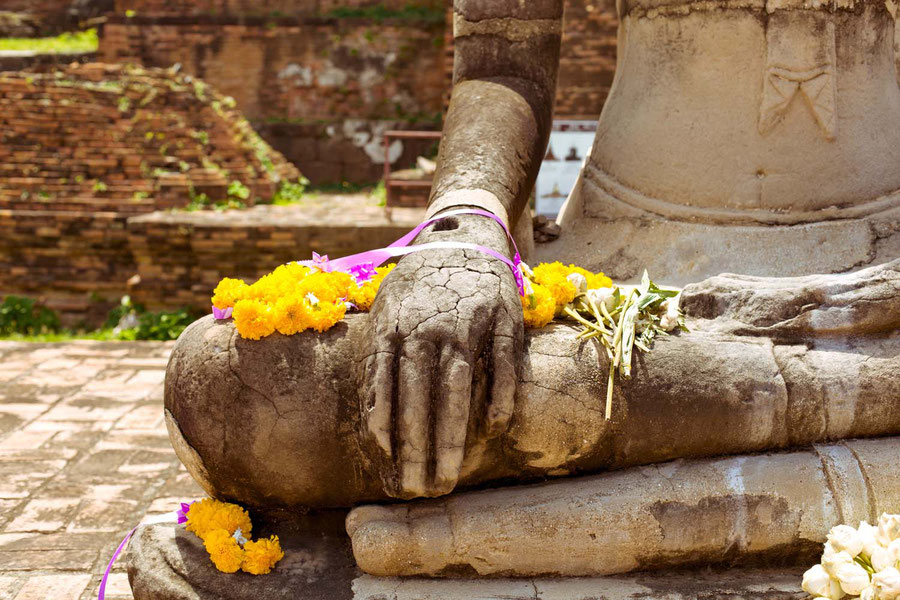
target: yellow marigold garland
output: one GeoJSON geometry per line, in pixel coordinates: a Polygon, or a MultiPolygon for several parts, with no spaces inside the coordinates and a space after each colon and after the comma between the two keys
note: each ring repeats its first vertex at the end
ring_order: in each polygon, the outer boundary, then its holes
{"type": "MultiPolygon", "coordinates": [[[[340,272],[326,272],[295,263],[290,263],[279,267],[250,285],[238,279],[224,278],[215,289],[212,301],[214,307],[222,311],[233,309],[232,316],[238,332],[245,339],[258,340],[277,332],[287,336],[311,329],[320,333],[326,331],[342,320],[350,306],[361,312],[370,310],[382,282],[395,266],[378,267],[370,279],[359,285],[351,274],[340,272]]],[[[609,287],[613,282],[602,273],[594,273],[577,266],[555,262],[540,264],[528,272],[529,288],[522,300],[524,320],[527,327],[538,328],[545,326],[567,306],[572,303],[579,291],[569,277],[575,273],[584,277],[590,289],[609,287]]]]}
{"type": "Polygon", "coordinates": [[[240,570],[255,575],[267,574],[284,556],[278,537],[272,536],[254,541],[249,540],[252,524],[246,511],[238,505],[218,501],[210,497],[192,504],[186,514],[186,529],[196,534],[203,542],[212,562],[219,571],[226,573],[234,573],[240,570]]]}

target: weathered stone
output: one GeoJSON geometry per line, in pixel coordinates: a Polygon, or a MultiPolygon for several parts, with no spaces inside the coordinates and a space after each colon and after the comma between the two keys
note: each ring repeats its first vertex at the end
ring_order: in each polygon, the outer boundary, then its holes
{"type": "MultiPolygon", "coordinates": [[[[795,328],[791,339],[723,333],[722,328],[753,327],[736,319],[756,316],[734,310],[715,320],[691,318],[691,333],[659,339],[651,353],[639,355],[632,380],[617,382],[612,421],[604,421],[607,357],[599,346],[575,340],[572,326],[556,325],[529,333],[509,431],[488,443],[469,436],[460,481],[463,486],[513,479],[519,480],[617,468],[683,458],[762,451],[845,438],[900,434],[900,336],[892,325],[885,332],[851,338],[823,336],[820,330],[795,328]]],[[[353,315],[325,334],[276,335],[259,342],[239,339],[232,324],[207,317],[188,328],[174,350],[167,375],[166,406],[172,418],[174,443],[187,467],[216,495],[255,506],[310,507],[346,506],[385,498],[375,463],[358,445],[360,366],[373,350],[368,315],[353,315]]],[[[808,287],[777,286],[769,280],[747,281],[742,306],[766,304],[774,315],[776,301],[786,308],[780,312],[787,319],[808,287]]],[[[706,315],[709,305],[725,309],[735,296],[735,290],[705,283],[685,291],[688,308],[706,315]]],[[[871,276],[882,283],[872,287],[881,298],[900,285],[894,269],[871,276]]],[[[841,282],[860,282],[858,275],[820,277],[818,290],[847,290],[841,282]]],[[[487,370],[475,369],[473,387],[482,397],[487,370]]],[[[820,296],[820,311],[832,310],[828,295],[820,296]]],[[[896,315],[884,313],[889,323],[896,315]]]]}
{"type": "Polygon", "coordinates": [[[380,576],[449,576],[461,574],[532,576],[597,576],[640,570],[719,564],[752,564],[803,565],[815,562],[829,529],[841,523],[875,522],[880,513],[900,511],[900,493],[892,483],[900,473],[900,438],[888,438],[814,447],[811,451],[759,456],[675,462],[538,485],[451,495],[443,499],[392,506],[362,507],[351,512],[346,521],[357,563],[367,573],[380,576]]]}
{"type": "Polygon", "coordinates": [[[872,0],[830,6],[760,1],[728,5],[645,1],[621,5],[620,52],[615,81],[600,121],[596,143],[561,218],[565,230],[559,241],[541,247],[539,258],[586,262],[619,278],[639,278],[644,267],[661,280],[682,284],[726,271],[768,276],[844,271],[874,263],[879,247],[898,237],[897,214],[900,209],[900,178],[893,166],[900,157],[900,129],[884,126],[900,119],[900,89],[897,85],[893,50],[894,16],[883,2],[872,0]],[[585,239],[601,241],[586,248],[585,239]]]}
{"type": "Polygon", "coordinates": [[[623,577],[564,579],[527,579],[443,580],[416,578],[377,578],[362,574],[354,564],[345,538],[327,516],[328,525],[277,527],[286,556],[269,575],[255,577],[245,574],[223,574],[215,571],[200,541],[193,535],[171,525],[155,525],[141,528],[131,543],[129,554],[129,573],[135,600],[241,600],[250,597],[260,600],[478,600],[593,600],[600,597],[609,600],[712,600],[726,597],[732,600],[799,600],[807,596],[798,588],[802,569],[792,568],[719,571],[706,569],[701,572],[679,573],[641,573],[623,577]]]}

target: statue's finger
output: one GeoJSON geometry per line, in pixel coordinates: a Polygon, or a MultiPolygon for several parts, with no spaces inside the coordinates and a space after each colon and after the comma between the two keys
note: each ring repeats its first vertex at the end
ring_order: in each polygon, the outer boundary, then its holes
{"type": "Polygon", "coordinates": [[[435,349],[432,344],[408,339],[403,345],[399,362],[398,377],[394,384],[398,390],[397,455],[395,459],[397,472],[399,476],[401,497],[407,498],[427,495],[427,474],[429,447],[429,425],[432,417],[431,412],[432,374],[434,369],[429,367],[429,356],[433,356],[435,349]]]}
{"type": "Polygon", "coordinates": [[[518,360],[518,348],[522,347],[519,338],[521,334],[521,327],[501,311],[501,318],[497,321],[493,338],[491,362],[492,366],[492,380],[489,399],[486,405],[486,434],[491,437],[499,435],[506,431],[514,409],[517,380],[516,364],[518,360]]]}
{"type": "Polygon", "coordinates": [[[375,441],[379,448],[384,451],[388,458],[392,458],[392,420],[397,361],[396,351],[388,343],[378,345],[382,347],[367,359],[364,394],[365,402],[362,410],[365,427],[368,433],[375,441]]]}
{"type": "Polygon", "coordinates": [[[433,488],[433,496],[452,492],[458,481],[464,457],[469,416],[472,399],[472,371],[471,360],[458,351],[445,347],[441,360],[441,384],[436,404],[435,435],[434,445],[435,453],[435,472],[433,488]]]}

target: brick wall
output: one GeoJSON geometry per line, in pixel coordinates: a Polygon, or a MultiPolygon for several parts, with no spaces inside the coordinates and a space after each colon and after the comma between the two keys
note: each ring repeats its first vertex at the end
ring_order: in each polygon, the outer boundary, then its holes
{"type": "Polygon", "coordinates": [[[127,280],[136,270],[128,248],[124,224],[128,216],[188,204],[190,188],[221,198],[230,182],[238,179],[260,197],[272,196],[280,179],[300,176],[294,167],[266,146],[235,109],[229,108],[224,98],[202,84],[161,71],[91,64],[49,73],[0,73],[0,295],[20,293],[46,297],[52,307],[61,310],[70,322],[94,317],[124,292],[127,280]]]}
{"type": "Polygon", "coordinates": [[[414,2],[407,0],[267,0],[263,3],[258,0],[115,0],[115,9],[119,14],[131,9],[138,14],[161,16],[236,15],[245,17],[262,16],[310,16],[325,15],[336,9],[376,7],[383,7],[389,10],[401,10],[412,4],[418,6],[443,6],[443,0],[421,0],[414,2]]]}
{"type": "Polygon", "coordinates": [[[555,117],[569,119],[598,119],[615,74],[618,21],[616,15],[615,2],[611,0],[567,0],[565,4],[565,17],[555,109],[555,117]]]}
{"type": "Polygon", "coordinates": [[[85,20],[101,16],[113,9],[114,0],[1,0],[0,5],[0,11],[5,12],[26,15],[36,28],[36,33],[44,35],[57,33],[77,27],[79,23],[85,20]]]}
{"type": "MultiPolygon", "coordinates": [[[[222,92],[235,98],[239,107],[265,137],[315,183],[329,183],[344,180],[365,183],[380,179],[384,160],[380,136],[386,128],[439,129],[444,88],[443,24],[425,24],[409,21],[383,22],[355,19],[282,19],[276,22],[256,22],[245,16],[241,20],[184,17],[160,20],[160,16],[139,11],[133,18],[114,16],[102,30],[99,59],[109,62],[135,62],[144,65],[166,67],[178,63],[183,71],[202,77],[222,92]]],[[[402,143],[390,153],[396,168],[406,168],[429,144],[402,143]]]]}

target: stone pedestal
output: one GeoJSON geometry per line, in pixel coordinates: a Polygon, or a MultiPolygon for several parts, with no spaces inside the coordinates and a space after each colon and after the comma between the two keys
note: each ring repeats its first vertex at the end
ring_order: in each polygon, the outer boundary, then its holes
{"type": "Polygon", "coordinates": [[[694,571],[643,573],[606,578],[520,579],[472,579],[378,578],[365,575],[355,567],[340,513],[321,513],[295,520],[282,520],[278,526],[262,526],[266,531],[279,533],[285,550],[285,557],[269,575],[221,574],[212,566],[199,538],[175,525],[152,525],[140,529],[131,543],[128,569],[135,600],[334,600],[595,600],[702,600],[727,597],[731,600],[797,600],[807,597],[799,588],[803,568],[785,568],[717,571],[708,569],[694,571]]]}

